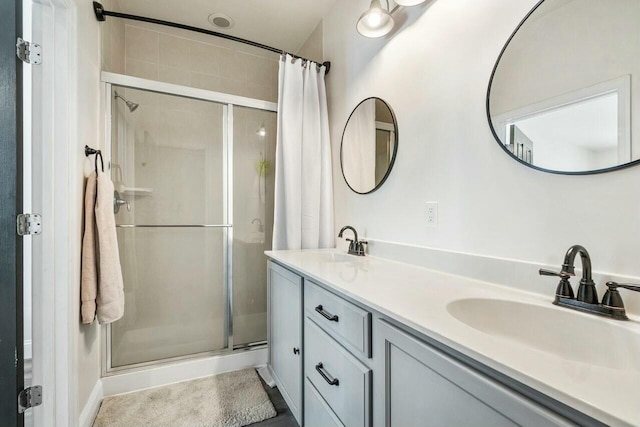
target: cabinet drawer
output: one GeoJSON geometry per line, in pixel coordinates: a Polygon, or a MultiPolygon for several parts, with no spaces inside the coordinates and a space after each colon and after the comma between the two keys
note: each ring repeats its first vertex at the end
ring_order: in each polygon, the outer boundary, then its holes
{"type": "Polygon", "coordinates": [[[370,396],[371,390],[371,370],[355,358],[339,344],[317,326],[315,322],[306,317],[304,329],[305,341],[305,375],[344,425],[351,427],[366,427],[370,426],[371,416],[370,396]]]}
{"type": "Polygon", "coordinates": [[[337,418],[320,395],[318,391],[308,379],[305,379],[305,416],[305,427],[345,427],[337,418]]]}
{"type": "Polygon", "coordinates": [[[371,358],[371,314],[336,295],[307,280],[305,284],[304,306],[308,316],[333,337],[355,353],[367,358],[371,358]]]}

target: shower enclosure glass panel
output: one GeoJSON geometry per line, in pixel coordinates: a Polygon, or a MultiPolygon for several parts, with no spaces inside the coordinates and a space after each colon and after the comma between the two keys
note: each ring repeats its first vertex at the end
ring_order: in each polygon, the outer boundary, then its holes
{"type": "Polygon", "coordinates": [[[233,113],[233,223],[234,227],[233,246],[233,339],[234,348],[267,341],[267,297],[266,258],[263,251],[271,249],[274,202],[274,176],[277,116],[274,112],[234,106],[233,113]]]}
{"type": "Polygon", "coordinates": [[[116,189],[115,199],[120,201],[116,220],[125,294],[125,316],[110,326],[108,366],[113,368],[181,356],[214,351],[228,347],[228,317],[226,264],[228,232],[226,138],[227,105],[134,89],[111,86],[111,173],[116,189]]]}

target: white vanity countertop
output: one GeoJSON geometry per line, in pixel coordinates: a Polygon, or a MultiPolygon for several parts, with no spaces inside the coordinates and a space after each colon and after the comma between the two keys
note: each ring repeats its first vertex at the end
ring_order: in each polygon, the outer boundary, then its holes
{"type": "MultiPolygon", "coordinates": [[[[267,256],[341,293],[518,381],[606,424],[617,426],[640,426],[640,322],[636,319],[624,322],[601,318],[605,329],[629,328],[636,339],[622,344],[622,348],[599,348],[598,336],[587,333],[593,344],[588,350],[602,352],[601,358],[606,358],[613,352],[631,352],[635,365],[616,368],[585,363],[527,346],[507,337],[492,335],[473,328],[455,318],[447,309],[448,304],[457,300],[471,298],[504,300],[542,306],[554,310],[568,310],[576,316],[596,317],[551,305],[553,294],[546,297],[506,287],[371,256],[363,257],[348,256],[348,261],[339,262],[331,261],[327,253],[339,253],[335,250],[296,250],[292,251],[266,251],[267,256]]],[[[523,330],[523,342],[529,331],[523,330]]]]}

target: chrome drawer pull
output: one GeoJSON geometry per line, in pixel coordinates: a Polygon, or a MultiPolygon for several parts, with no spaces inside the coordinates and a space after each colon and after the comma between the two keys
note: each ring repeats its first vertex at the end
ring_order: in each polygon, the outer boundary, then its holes
{"type": "Polygon", "coordinates": [[[338,322],[340,318],[336,315],[331,315],[325,311],[324,310],[322,305],[317,305],[319,306],[315,307],[315,311],[322,315],[325,318],[330,321],[333,321],[338,322]]]}
{"type": "Polygon", "coordinates": [[[329,385],[332,385],[339,386],[339,380],[336,378],[330,379],[330,376],[327,372],[326,374],[322,363],[318,363],[315,367],[317,371],[329,385]]]}

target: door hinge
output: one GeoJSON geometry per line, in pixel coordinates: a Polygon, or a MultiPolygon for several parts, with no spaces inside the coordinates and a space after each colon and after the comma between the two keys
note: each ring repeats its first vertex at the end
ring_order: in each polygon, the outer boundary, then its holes
{"type": "Polygon", "coordinates": [[[17,234],[20,236],[32,235],[36,234],[41,234],[42,228],[42,219],[40,214],[18,214],[16,222],[17,226],[17,234]]]}
{"type": "Polygon", "coordinates": [[[18,395],[18,413],[22,414],[28,409],[42,404],[42,398],[43,390],[42,386],[36,385],[34,386],[28,387],[21,391],[18,395]]]}
{"type": "Polygon", "coordinates": [[[41,64],[42,60],[41,53],[41,46],[35,43],[31,43],[19,37],[18,36],[16,44],[16,54],[19,59],[26,63],[36,65],[41,64]]]}

